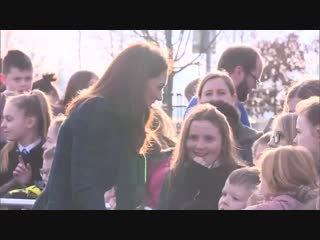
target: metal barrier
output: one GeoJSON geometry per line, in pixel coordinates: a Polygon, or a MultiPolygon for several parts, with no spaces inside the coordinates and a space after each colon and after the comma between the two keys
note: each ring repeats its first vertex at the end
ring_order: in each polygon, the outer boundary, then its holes
{"type": "MultiPolygon", "coordinates": [[[[29,199],[16,199],[4,198],[0,198],[0,209],[2,208],[11,207],[15,207],[27,210],[27,209],[31,210],[35,202],[35,200],[29,199]]],[[[111,207],[109,203],[105,203],[106,210],[111,210],[111,207]]],[[[152,210],[150,207],[146,206],[142,209],[147,210],[152,210]]]]}
{"type": "MultiPolygon", "coordinates": [[[[187,105],[184,102],[184,97],[182,93],[173,93],[171,94],[173,102],[172,107],[172,119],[174,124],[176,128],[177,133],[180,133],[180,131],[183,120],[187,105]]],[[[162,107],[165,111],[166,109],[166,105],[164,104],[163,103],[162,107]]]]}
{"type": "MultiPolygon", "coordinates": [[[[0,208],[13,207],[17,207],[23,209],[32,209],[33,206],[35,202],[35,200],[31,199],[16,199],[4,198],[0,198],[0,208]]],[[[109,209],[110,211],[111,207],[109,203],[105,203],[105,206],[108,211],[109,209]]]]}
{"type": "Polygon", "coordinates": [[[7,207],[18,207],[22,209],[31,209],[35,202],[35,200],[29,199],[16,199],[4,198],[0,198],[0,208],[7,207]]]}

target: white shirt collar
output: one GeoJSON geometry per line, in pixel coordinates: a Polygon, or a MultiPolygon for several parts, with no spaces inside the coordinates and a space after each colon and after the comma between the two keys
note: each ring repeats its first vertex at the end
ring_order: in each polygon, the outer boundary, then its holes
{"type": "Polygon", "coordinates": [[[41,140],[41,138],[38,139],[34,142],[26,146],[22,146],[19,142],[18,145],[18,147],[20,152],[24,149],[25,149],[29,152],[35,147],[39,144],[40,144],[41,140]]]}
{"type": "Polygon", "coordinates": [[[7,88],[4,92],[3,90],[3,95],[4,93],[5,97],[14,96],[17,94],[13,91],[7,90],[7,88]]]}

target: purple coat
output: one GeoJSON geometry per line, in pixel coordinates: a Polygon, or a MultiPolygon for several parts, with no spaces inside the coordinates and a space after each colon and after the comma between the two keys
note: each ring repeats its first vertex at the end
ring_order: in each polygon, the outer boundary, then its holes
{"type": "Polygon", "coordinates": [[[283,194],[285,195],[280,195],[273,198],[262,203],[257,205],[253,205],[246,208],[243,210],[294,210],[301,209],[301,208],[303,204],[299,201],[289,195],[283,194]]]}

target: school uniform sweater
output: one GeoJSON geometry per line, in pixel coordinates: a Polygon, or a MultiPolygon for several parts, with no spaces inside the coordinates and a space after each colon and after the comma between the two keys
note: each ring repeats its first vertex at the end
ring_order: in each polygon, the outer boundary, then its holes
{"type": "Polygon", "coordinates": [[[158,209],[163,210],[186,210],[197,209],[202,210],[207,209],[218,210],[218,202],[221,195],[222,189],[228,176],[235,168],[225,166],[221,166],[209,169],[193,161],[187,161],[184,165],[175,175],[171,176],[172,172],[169,172],[164,181],[159,201],[158,209]]]}
{"type": "MultiPolygon", "coordinates": [[[[32,177],[30,185],[32,185],[34,182],[39,181],[42,179],[40,175],[40,168],[42,167],[43,161],[42,154],[43,156],[43,151],[42,146],[43,142],[40,142],[40,143],[30,150],[28,154],[27,153],[26,158],[25,160],[29,162],[32,170],[32,177]]],[[[9,153],[9,160],[8,171],[4,172],[5,173],[0,173],[0,186],[1,186],[9,181],[13,178],[13,172],[17,166],[19,162],[18,157],[20,153],[18,146],[16,145],[9,153]]],[[[2,147],[4,146],[3,144],[2,147]]]]}

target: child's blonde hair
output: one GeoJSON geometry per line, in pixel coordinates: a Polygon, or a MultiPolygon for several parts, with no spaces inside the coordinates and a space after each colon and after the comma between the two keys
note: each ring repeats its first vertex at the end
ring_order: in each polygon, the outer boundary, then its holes
{"type": "Polygon", "coordinates": [[[311,125],[315,127],[319,125],[320,123],[320,101],[319,96],[314,96],[302,101],[301,101],[297,104],[296,109],[298,114],[305,114],[311,125]]]}
{"type": "Polygon", "coordinates": [[[174,148],[178,140],[177,141],[176,131],[172,120],[168,115],[161,107],[154,104],[151,107],[151,111],[153,116],[151,119],[150,129],[146,130],[150,133],[146,136],[150,138],[150,145],[147,152],[149,154],[153,152],[170,150],[174,148]]]}
{"type": "Polygon", "coordinates": [[[272,132],[268,132],[264,134],[254,142],[252,146],[252,149],[253,159],[256,155],[257,149],[260,144],[263,144],[268,145],[269,141],[270,141],[272,134],[272,132]]]}
{"type": "Polygon", "coordinates": [[[255,190],[259,184],[260,182],[260,172],[258,168],[254,167],[242,167],[244,168],[237,169],[231,172],[227,180],[230,184],[234,185],[238,185],[243,186],[248,189],[255,190]]]}
{"type": "Polygon", "coordinates": [[[293,141],[297,134],[296,128],[296,124],[298,115],[295,113],[282,113],[275,118],[273,123],[272,126],[273,130],[277,127],[278,127],[283,131],[284,137],[287,141],[289,145],[293,145],[294,143],[294,141],[293,141]]]}
{"type": "Polygon", "coordinates": [[[318,186],[318,176],[315,162],[310,152],[304,148],[299,146],[281,146],[279,148],[265,152],[262,156],[262,171],[261,169],[262,178],[266,181],[267,185],[270,190],[272,195],[277,195],[283,193],[293,193],[297,196],[300,195],[298,200],[305,201],[306,196],[309,191],[301,197],[300,191],[310,188],[310,190],[316,189],[318,186]]]}
{"type": "Polygon", "coordinates": [[[289,89],[285,100],[284,105],[283,111],[285,112],[289,112],[289,109],[288,104],[289,100],[295,97],[300,98],[298,99],[304,100],[309,98],[313,96],[319,97],[320,95],[320,83],[319,79],[309,79],[305,78],[293,84],[289,89]]]}
{"type": "MultiPolygon", "coordinates": [[[[37,119],[37,127],[38,133],[42,140],[46,139],[48,129],[51,119],[52,114],[49,102],[45,94],[38,90],[34,90],[29,93],[19,95],[15,96],[9,98],[6,104],[11,103],[15,105],[19,109],[23,110],[26,116],[35,116],[37,119]]],[[[5,172],[8,170],[9,160],[9,153],[15,146],[16,142],[10,141],[3,147],[0,153],[0,172],[5,172]]]]}

